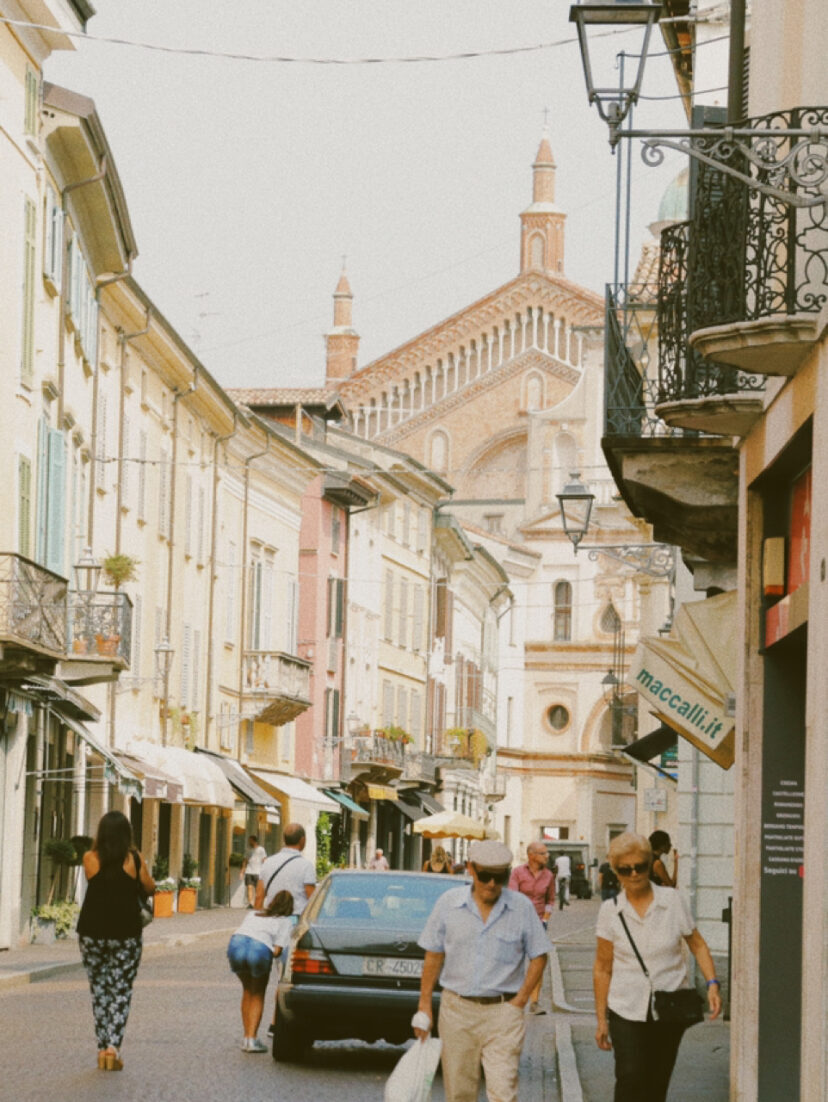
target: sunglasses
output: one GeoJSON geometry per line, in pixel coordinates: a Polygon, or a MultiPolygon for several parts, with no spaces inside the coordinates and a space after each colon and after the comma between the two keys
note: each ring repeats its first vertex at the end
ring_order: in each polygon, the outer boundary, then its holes
{"type": "Polygon", "coordinates": [[[641,874],[649,870],[649,862],[640,862],[633,865],[621,865],[616,868],[616,871],[619,876],[630,876],[634,874],[641,874]]]}
{"type": "Polygon", "coordinates": [[[481,883],[486,884],[493,882],[501,886],[507,884],[510,874],[510,869],[497,870],[478,869],[475,864],[474,868],[477,878],[481,883]]]}

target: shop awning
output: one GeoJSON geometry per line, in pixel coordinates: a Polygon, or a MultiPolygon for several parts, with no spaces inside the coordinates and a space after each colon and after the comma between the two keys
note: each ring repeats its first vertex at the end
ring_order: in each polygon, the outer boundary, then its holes
{"type": "Polygon", "coordinates": [[[348,795],[337,790],[325,789],[325,793],[338,803],[345,809],[349,811],[354,818],[365,820],[369,819],[369,813],[348,795]]]}
{"type": "Polygon", "coordinates": [[[624,753],[640,762],[650,762],[653,758],[658,757],[676,745],[678,736],[676,730],[663,723],[654,731],[631,743],[623,748],[624,753]]]}
{"type": "Polygon", "coordinates": [[[389,786],[374,784],[367,784],[366,787],[368,798],[375,800],[379,800],[398,801],[399,796],[397,790],[389,786]]]}
{"type": "Polygon", "coordinates": [[[669,638],[648,637],[641,640],[634,656],[629,677],[630,681],[660,721],[671,728],[724,768],[733,765],[735,744],[735,702],[734,689],[737,673],[736,592],[729,592],[702,601],[686,603],[679,608],[669,638]]]}
{"type": "Polygon", "coordinates": [[[77,720],[96,721],[100,719],[101,713],[97,707],[59,678],[33,674],[27,676],[19,685],[20,691],[29,694],[42,703],[52,707],[63,715],[70,716],[77,720]]]}
{"type": "Polygon", "coordinates": [[[396,804],[397,809],[407,818],[411,821],[415,822],[426,817],[428,813],[417,805],[410,803],[398,797],[396,804]]]}
{"type": "Polygon", "coordinates": [[[187,750],[182,747],[164,747],[146,740],[134,740],[127,746],[127,753],[159,769],[165,774],[179,779],[183,787],[183,798],[185,803],[203,806],[213,806],[231,809],[235,806],[234,792],[220,768],[206,755],[187,750]]]}
{"type": "Polygon", "coordinates": [[[94,754],[98,755],[103,761],[104,779],[110,783],[115,783],[122,793],[142,800],[143,788],[141,779],[116,757],[114,753],[100,743],[83,723],[58,708],[53,709],[59,715],[61,722],[71,729],[80,739],[84,741],[94,754]]]}
{"type": "Polygon", "coordinates": [[[275,792],[278,798],[285,798],[290,801],[298,801],[306,803],[318,811],[339,812],[339,805],[322,791],[299,778],[291,775],[260,769],[253,769],[248,767],[246,771],[256,780],[262,783],[266,790],[275,792]]]}
{"type": "Polygon", "coordinates": [[[204,750],[197,749],[195,753],[207,755],[208,759],[221,769],[231,786],[244,801],[255,807],[263,808],[268,814],[268,821],[277,823],[281,821],[280,811],[270,795],[259,785],[255,782],[236,760],[223,755],[204,750]]]}
{"type": "Polygon", "coordinates": [[[115,755],[131,772],[141,778],[143,786],[143,798],[148,799],[156,798],[169,803],[183,803],[183,786],[181,782],[165,774],[157,767],[124,752],[116,751],[115,755]]]}
{"type": "Polygon", "coordinates": [[[415,797],[418,802],[422,805],[425,810],[431,814],[441,813],[445,810],[444,806],[430,793],[419,790],[408,794],[415,797]]]}

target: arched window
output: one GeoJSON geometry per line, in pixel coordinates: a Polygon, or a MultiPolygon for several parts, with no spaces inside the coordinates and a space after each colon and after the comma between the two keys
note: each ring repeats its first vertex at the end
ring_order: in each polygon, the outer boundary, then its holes
{"type": "Polygon", "coordinates": [[[572,628],[572,588],[570,583],[566,581],[559,581],[554,584],[553,597],[554,613],[553,636],[554,641],[570,641],[572,628]]]}
{"type": "Polygon", "coordinates": [[[540,234],[535,234],[530,238],[529,260],[531,269],[543,269],[544,265],[544,237],[540,234]]]}
{"type": "Polygon", "coordinates": [[[600,630],[606,634],[615,634],[621,629],[621,619],[611,601],[605,608],[602,613],[600,621],[600,630]]]}
{"type": "Polygon", "coordinates": [[[430,443],[430,466],[433,471],[440,474],[446,473],[448,466],[448,435],[442,430],[436,430],[432,436],[430,443]]]}
{"type": "Polygon", "coordinates": [[[533,373],[528,378],[526,382],[526,409],[531,411],[540,409],[542,405],[543,387],[542,378],[538,375],[533,373]]]}

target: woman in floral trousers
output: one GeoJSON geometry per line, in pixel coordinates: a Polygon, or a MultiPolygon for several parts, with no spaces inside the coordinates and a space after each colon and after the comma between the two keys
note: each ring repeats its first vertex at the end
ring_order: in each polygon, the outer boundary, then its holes
{"type": "Polygon", "coordinates": [[[142,928],[139,911],[139,884],[147,894],[153,892],[155,885],[142,856],[132,847],[131,824],[121,812],[113,811],[102,816],[93,848],[83,858],[88,885],[78,923],[79,942],[82,960],[89,978],[98,1048],[98,1067],[103,1070],[121,1070],[123,1066],[120,1050],[129,1013],[133,985],[142,953],[142,928]]]}

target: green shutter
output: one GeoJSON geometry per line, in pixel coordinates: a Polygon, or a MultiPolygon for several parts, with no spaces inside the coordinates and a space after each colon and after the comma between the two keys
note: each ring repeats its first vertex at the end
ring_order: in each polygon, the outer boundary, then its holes
{"type": "Polygon", "coordinates": [[[29,558],[31,557],[31,488],[32,472],[30,459],[19,455],[18,462],[18,549],[20,554],[29,558]]]}
{"type": "Polygon", "coordinates": [[[49,468],[48,463],[49,427],[44,417],[40,419],[38,427],[37,483],[35,506],[36,520],[35,560],[44,565],[46,558],[48,512],[47,514],[49,468]]]}
{"type": "Polygon", "coordinates": [[[37,132],[37,122],[39,94],[37,73],[31,67],[27,66],[25,76],[24,129],[25,134],[35,136],[37,132]]]}
{"type": "Polygon", "coordinates": [[[57,574],[64,574],[65,521],[65,442],[63,433],[59,430],[50,429],[48,435],[48,482],[46,552],[45,565],[57,574]]]}
{"type": "Polygon", "coordinates": [[[32,199],[26,198],[24,206],[24,246],[23,269],[23,306],[20,373],[22,382],[32,386],[34,374],[34,309],[35,287],[35,251],[36,208],[32,199]]]}

